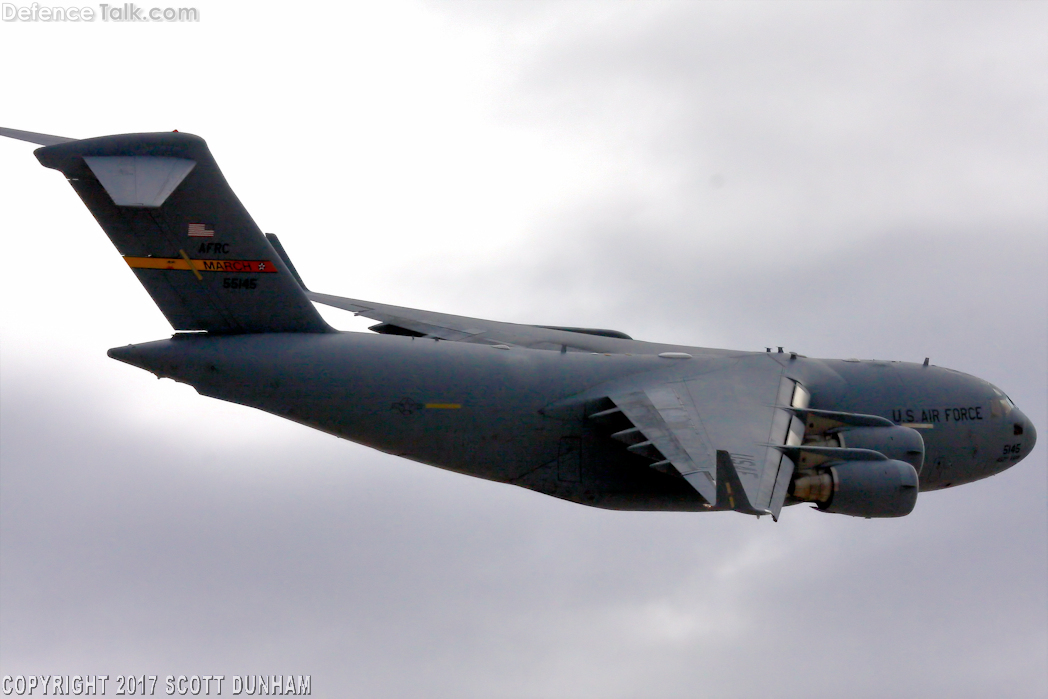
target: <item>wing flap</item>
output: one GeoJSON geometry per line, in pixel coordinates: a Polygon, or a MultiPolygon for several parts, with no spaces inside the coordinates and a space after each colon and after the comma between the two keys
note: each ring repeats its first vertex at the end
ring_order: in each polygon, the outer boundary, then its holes
{"type": "Polygon", "coordinates": [[[668,384],[628,393],[615,394],[608,396],[644,436],[674,467],[710,504],[717,504],[716,462],[707,442],[703,440],[701,424],[696,420],[694,414],[686,408],[682,397],[673,386],[668,384]]]}

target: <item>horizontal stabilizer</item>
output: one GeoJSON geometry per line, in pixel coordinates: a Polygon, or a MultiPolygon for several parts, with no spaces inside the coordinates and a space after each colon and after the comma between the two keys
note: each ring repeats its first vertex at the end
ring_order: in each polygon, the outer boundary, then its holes
{"type": "Polygon", "coordinates": [[[0,136],[4,136],[10,138],[45,146],[49,146],[78,140],[70,138],[20,130],[0,127],[0,136]]]}
{"type": "Polygon", "coordinates": [[[67,144],[72,140],[78,140],[74,138],[67,138],[64,136],[53,136],[48,133],[37,133],[34,131],[21,131],[18,129],[6,129],[0,125],[0,135],[27,141],[31,144],[36,144],[39,146],[57,146],[60,144],[67,144]]]}

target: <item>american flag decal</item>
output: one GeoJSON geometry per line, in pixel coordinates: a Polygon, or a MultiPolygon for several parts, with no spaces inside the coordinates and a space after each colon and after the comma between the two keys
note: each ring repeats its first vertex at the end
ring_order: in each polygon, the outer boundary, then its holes
{"type": "Polygon", "coordinates": [[[214,229],[207,229],[207,224],[199,223],[188,223],[188,237],[214,237],[214,229]]]}

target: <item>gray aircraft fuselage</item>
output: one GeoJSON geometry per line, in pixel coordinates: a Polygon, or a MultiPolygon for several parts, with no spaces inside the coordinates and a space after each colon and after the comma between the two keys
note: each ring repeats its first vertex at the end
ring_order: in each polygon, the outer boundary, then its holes
{"type": "Polygon", "coordinates": [[[812,408],[876,415],[919,430],[926,446],[919,490],[929,491],[958,485],[997,474],[1026,456],[1036,441],[1033,425],[1001,391],[981,379],[948,369],[904,362],[812,359],[788,353],[749,353],[654,344],[613,338],[599,338],[607,352],[593,353],[494,347],[422,338],[345,332],[328,334],[287,333],[212,337],[191,335],[110,350],[111,357],[196,387],[201,394],[257,408],[382,451],[473,476],[518,485],[564,499],[610,509],[699,511],[708,505],[685,481],[645,467],[646,462],[605,440],[586,420],[588,400],[598,398],[607,386],[684,379],[725,361],[776,362],[811,391],[812,408]],[[665,351],[687,352],[691,359],[660,358],[665,351]]]}
{"type": "Polygon", "coordinates": [[[110,350],[111,357],[195,387],[201,394],[253,407],[404,458],[602,508],[638,510],[725,510],[776,518],[784,505],[810,501],[823,511],[868,518],[905,516],[916,504],[917,492],[956,486],[998,473],[1030,454],[1037,439],[1033,426],[1002,391],[975,377],[923,363],[812,359],[788,352],[740,352],[640,342],[616,331],[514,324],[463,317],[317,293],[307,288],[275,234],[264,234],[233,192],[202,138],[184,133],[123,134],[79,140],[0,127],[0,135],[42,145],[34,152],[41,165],[61,172],[177,333],[171,339],[110,350]],[[318,314],[315,303],[334,306],[377,321],[372,334],[337,332],[318,314]]]}

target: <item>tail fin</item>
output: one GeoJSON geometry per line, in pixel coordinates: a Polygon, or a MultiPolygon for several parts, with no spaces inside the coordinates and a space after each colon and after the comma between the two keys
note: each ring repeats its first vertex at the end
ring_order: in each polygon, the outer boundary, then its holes
{"type": "Polygon", "coordinates": [[[202,330],[217,333],[332,332],[305,295],[297,275],[267,240],[228,185],[202,138],[176,132],[108,136],[49,145],[34,152],[44,166],[62,171],[175,330],[202,330]]]}

